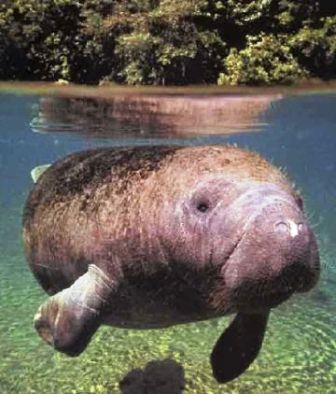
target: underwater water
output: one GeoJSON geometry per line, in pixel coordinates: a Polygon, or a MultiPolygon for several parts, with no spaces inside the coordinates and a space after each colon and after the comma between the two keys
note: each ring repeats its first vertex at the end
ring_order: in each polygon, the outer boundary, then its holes
{"type": "MultiPolygon", "coordinates": [[[[135,368],[143,369],[153,360],[160,371],[160,362],[166,359],[173,360],[184,368],[186,393],[202,394],[221,393],[266,393],[270,394],[315,393],[327,394],[336,393],[336,224],[336,92],[327,94],[273,95],[241,97],[159,97],[145,100],[128,98],[99,100],[80,98],[0,93],[0,393],[74,393],[120,393],[119,382],[135,368]],[[33,328],[32,319],[38,307],[46,298],[27,266],[22,250],[21,219],[24,202],[32,185],[30,172],[35,166],[52,162],[74,151],[98,146],[156,144],[220,144],[233,143],[257,151],[277,165],[285,169],[304,196],[306,211],[319,241],[322,269],[321,279],[317,287],[309,293],[295,296],[272,312],[262,350],[257,359],[245,373],[229,384],[219,386],[212,376],[208,357],[216,340],[231,317],[159,330],[138,331],[101,327],[85,352],[79,358],[70,358],[55,351],[43,342],[33,328]]],[[[180,370],[168,369],[168,379],[163,372],[153,393],[172,393],[164,379],[182,380],[180,370]]]]}

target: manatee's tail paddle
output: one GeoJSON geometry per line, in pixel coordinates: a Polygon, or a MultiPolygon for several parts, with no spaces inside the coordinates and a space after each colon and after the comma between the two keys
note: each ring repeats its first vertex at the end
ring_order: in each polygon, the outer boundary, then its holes
{"type": "Polygon", "coordinates": [[[261,349],[270,310],[267,310],[261,313],[251,314],[239,312],[229,326],[220,337],[215,345],[210,358],[214,377],[220,383],[225,383],[234,379],[244,372],[255,359],[261,349]]]}

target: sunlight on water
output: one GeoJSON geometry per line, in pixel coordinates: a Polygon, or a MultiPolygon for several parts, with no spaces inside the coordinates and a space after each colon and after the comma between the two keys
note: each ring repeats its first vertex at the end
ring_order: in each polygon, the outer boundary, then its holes
{"type": "Polygon", "coordinates": [[[273,96],[233,98],[213,97],[198,99],[188,97],[170,98],[116,100],[30,96],[17,96],[13,94],[0,94],[0,309],[0,393],[118,393],[119,382],[134,368],[144,368],[148,362],[171,358],[183,365],[188,393],[202,394],[221,393],[318,393],[335,394],[336,380],[336,193],[336,94],[308,95],[283,97],[273,96]],[[40,340],[33,328],[32,319],[38,307],[46,297],[31,274],[23,256],[21,237],[21,220],[22,208],[31,184],[30,172],[35,166],[50,163],[71,152],[96,146],[154,144],[178,144],[233,143],[256,150],[277,165],[285,168],[304,195],[306,210],[319,239],[323,271],[319,286],[310,293],[298,296],[273,311],[262,352],[255,363],[238,380],[223,386],[217,385],[211,375],[209,357],[213,345],[230,318],[216,320],[156,331],[123,330],[105,327],[100,330],[86,351],[78,358],[72,359],[55,352],[40,340]]]}

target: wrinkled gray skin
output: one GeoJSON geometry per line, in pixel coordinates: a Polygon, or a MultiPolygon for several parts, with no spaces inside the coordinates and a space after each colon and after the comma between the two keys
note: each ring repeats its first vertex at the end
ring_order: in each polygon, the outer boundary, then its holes
{"type": "Polygon", "coordinates": [[[80,354],[101,324],[132,328],[156,328],[217,317],[230,313],[236,314],[231,324],[220,337],[211,354],[211,365],[217,382],[226,382],[240,375],[256,357],[261,347],[270,309],[289,298],[293,293],[308,291],[316,284],[319,274],[319,256],[316,241],[303,212],[301,199],[283,174],[255,153],[229,146],[183,147],[104,148],[73,154],[55,163],[41,176],[29,195],[24,213],[24,240],[27,259],[38,281],[51,297],[41,306],[35,317],[35,326],[41,337],[56,349],[72,356],[80,354]]]}

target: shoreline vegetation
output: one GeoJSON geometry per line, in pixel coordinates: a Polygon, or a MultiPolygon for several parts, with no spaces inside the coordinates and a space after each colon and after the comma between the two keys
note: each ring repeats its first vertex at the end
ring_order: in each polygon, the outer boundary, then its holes
{"type": "Polygon", "coordinates": [[[69,98],[74,98],[79,97],[91,99],[101,99],[106,100],[120,96],[124,97],[131,96],[167,97],[184,96],[193,97],[214,96],[266,96],[271,95],[280,98],[284,96],[312,94],[324,94],[335,93],[336,89],[336,79],[325,81],[318,79],[307,79],[305,81],[288,85],[270,85],[266,86],[236,85],[218,85],[212,84],[202,85],[164,86],[142,85],[132,86],[107,82],[99,86],[86,84],[64,83],[57,81],[53,82],[43,81],[10,81],[0,80],[0,93],[10,93],[20,95],[28,95],[51,96],[69,98]]]}
{"type": "Polygon", "coordinates": [[[295,84],[313,79],[332,80],[336,79],[336,25],[335,6],[331,0],[308,0],[304,2],[289,0],[125,0],[2,0],[0,6],[0,80],[43,81],[61,81],[79,84],[96,84],[156,85],[163,86],[217,84],[225,87],[234,85],[262,86],[295,84]]]}

